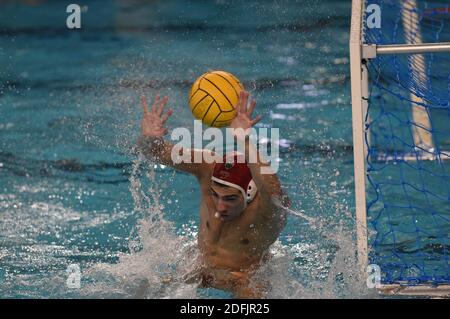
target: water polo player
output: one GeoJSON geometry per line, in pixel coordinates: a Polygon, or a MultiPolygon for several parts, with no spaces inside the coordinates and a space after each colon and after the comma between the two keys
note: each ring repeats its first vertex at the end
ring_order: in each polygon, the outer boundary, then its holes
{"type": "MultiPolygon", "coordinates": [[[[195,175],[198,180],[201,192],[200,219],[198,242],[201,258],[201,264],[195,277],[205,287],[213,287],[230,291],[238,298],[249,298],[262,297],[264,293],[263,285],[250,285],[250,278],[252,273],[268,255],[268,248],[278,237],[286,222],[285,210],[280,209],[280,203],[284,206],[288,205],[288,198],[283,194],[279,180],[275,173],[261,174],[261,168],[270,166],[263,161],[245,134],[237,134],[236,138],[245,144],[245,154],[237,153],[230,154],[218,163],[195,162],[175,164],[171,158],[171,152],[174,145],[162,138],[168,133],[165,123],[173,113],[171,109],[163,115],[164,107],[168,101],[167,96],[161,99],[157,96],[151,111],[144,96],[141,101],[144,111],[138,143],[139,150],[149,159],[195,175]],[[248,159],[257,158],[254,163],[248,159]]],[[[229,128],[248,130],[259,121],[261,117],[251,118],[256,102],[251,100],[248,107],[248,92],[241,91],[236,109],[237,113],[229,128]]],[[[183,149],[183,152],[189,152],[193,160],[196,152],[211,152],[207,150],[183,149]]]]}

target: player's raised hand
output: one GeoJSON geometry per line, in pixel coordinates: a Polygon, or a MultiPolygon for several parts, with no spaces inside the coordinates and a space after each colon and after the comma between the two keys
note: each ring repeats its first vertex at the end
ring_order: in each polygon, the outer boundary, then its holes
{"type": "Polygon", "coordinates": [[[240,92],[239,99],[236,109],[237,113],[236,116],[230,124],[230,128],[236,129],[240,128],[245,131],[253,126],[260,121],[262,117],[260,115],[252,120],[252,114],[254,110],[256,105],[256,101],[251,98],[250,103],[248,103],[249,93],[244,90],[240,92]]]}
{"type": "Polygon", "coordinates": [[[164,96],[161,100],[158,94],[150,111],[145,96],[141,96],[141,103],[144,111],[143,116],[141,123],[141,135],[148,137],[161,137],[165,135],[168,131],[164,124],[173,113],[173,110],[170,108],[167,113],[163,114],[164,107],[168,101],[168,97],[164,96]]]}

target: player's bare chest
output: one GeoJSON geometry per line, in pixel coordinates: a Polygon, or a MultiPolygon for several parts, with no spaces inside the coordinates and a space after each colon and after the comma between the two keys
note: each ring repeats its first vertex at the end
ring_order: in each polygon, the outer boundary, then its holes
{"type": "MultiPolygon", "coordinates": [[[[232,221],[224,222],[214,216],[214,211],[206,208],[201,213],[199,233],[199,238],[204,246],[217,245],[229,247],[233,247],[241,249],[251,245],[251,243],[256,242],[258,235],[258,228],[253,219],[246,216],[241,216],[232,221]]],[[[242,213],[245,214],[253,214],[252,210],[247,210],[242,213]]]]}

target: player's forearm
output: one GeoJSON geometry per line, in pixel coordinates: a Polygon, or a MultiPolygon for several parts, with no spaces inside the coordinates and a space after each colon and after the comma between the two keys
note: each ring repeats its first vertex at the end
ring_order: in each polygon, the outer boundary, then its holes
{"type": "Polygon", "coordinates": [[[142,135],[138,139],[137,144],[138,150],[148,159],[155,162],[166,165],[171,165],[172,161],[171,160],[171,151],[173,147],[173,144],[165,140],[161,137],[150,137],[142,135]]]}
{"type": "Polygon", "coordinates": [[[268,162],[263,158],[256,148],[254,144],[250,141],[249,137],[237,136],[237,141],[245,146],[245,156],[247,164],[251,171],[253,179],[255,182],[259,190],[267,196],[281,196],[282,194],[280,181],[268,162]]]}
{"type": "MultiPolygon", "coordinates": [[[[258,151],[253,143],[250,142],[249,138],[245,138],[245,155],[247,164],[251,171],[253,179],[261,195],[261,199],[266,208],[270,206],[278,208],[290,208],[290,200],[286,193],[283,192],[279,179],[269,164],[258,151]]],[[[271,221],[275,220],[280,222],[278,225],[281,229],[285,226],[287,210],[283,209],[265,209],[260,213],[271,221]]],[[[244,140],[238,138],[238,142],[244,143],[244,140]]]]}
{"type": "MultiPolygon", "coordinates": [[[[146,137],[141,135],[138,140],[137,145],[139,150],[145,157],[154,162],[172,167],[178,170],[192,174],[198,177],[203,174],[208,174],[210,168],[210,164],[201,163],[199,164],[195,163],[194,158],[194,150],[183,148],[176,148],[176,146],[170,142],[165,140],[161,136],[160,138],[146,137]],[[184,156],[182,156],[187,153],[187,160],[183,162],[184,156]],[[181,159],[181,162],[178,161],[174,159],[181,159]]],[[[202,152],[202,149],[197,152],[202,152]]]]}

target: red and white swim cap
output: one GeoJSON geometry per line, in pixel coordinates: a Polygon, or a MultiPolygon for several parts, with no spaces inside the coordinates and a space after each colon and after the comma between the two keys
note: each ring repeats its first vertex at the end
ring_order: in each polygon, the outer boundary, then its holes
{"type": "Polygon", "coordinates": [[[253,200],[257,192],[257,188],[252,178],[251,172],[246,162],[243,154],[235,153],[223,156],[223,163],[216,163],[214,167],[213,174],[211,179],[216,182],[240,190],[244,198],[245,206],[253,200]]]}

